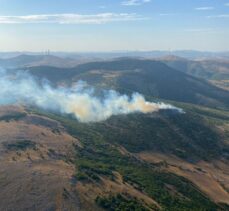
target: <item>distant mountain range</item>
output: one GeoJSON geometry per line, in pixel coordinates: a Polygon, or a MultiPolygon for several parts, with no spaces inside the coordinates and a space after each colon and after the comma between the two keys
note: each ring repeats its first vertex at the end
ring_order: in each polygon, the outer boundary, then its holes
{"type": "Polygon", "coordinates": [[[4,58],[0,59],[0,67],[7,68],[13,68],[17,67],[18,68],[22,67],[46,65],[50,66],[63,67],[72,67],[77,65],[83,63],[90,61],[94,61],[92,59],[82,58],[84,57],[74,58],[69,58],[59,57],[52,55],[33,55],[21,54],[23,55],[13,56],[15,57],[4,58]]]}
{"type": "MultiPolygon", "coordinates": [[[[106,58],[129,57],[145,57],[149,58],[154,57],[161,57],[169,55],[173,55],[190,59],[208,58],[227,59],[229,58],[229,51],[225,52],[217,52],[201,51],[189,50],[167,51],[162,51],[157,50],[153,51],[122,51],[100,52],[51,52],[52,55],[60,57],[79,58],[79,57],[84,58],[93,58],[102,59],[106,58]]],[[[10,58],[22,55],[35,55],[33,56],[42,55],[46,55],[51,53],[43,52],[0,52],[0,58],[10,58]]]]}
{"type": "Polygon", "coordinates": [[[169,54],[169,52],[163,52],[159,53],[153,52],[152,53],[148,52],[149,54],[142,52],[141,56],[136,56],[134,52],[130,53],[122,53],[118,54],[114,53],[102,54],[103,53],[95,54],[76,54],[64,53],[60,54],[58,53],[51,55],[27,54],[21,54],[17,55],[13,53],[12,54],[8,53],[8,58],[1,58],[1,52],[0,55],[0,67],[7,68],[17,68],[24,67],[41,66],[66,67],[74,67],[80,64],[86,63],[94,61],[108,61],[113,59],[118,60],[127,58],[144,59],[151,59],[163,62],[164,63],[173,68],[191,75],[197,77],[209,80],[225,80],[229,79],[229,53],[208,53],[196,52],[196,56],[184,56],[189,53],[183,54],[180,52],[173,52],[174,54],[169,54]],[[178,55],[183,55],[183,57],[177,56],[178,55]],[[9,57],[10,54],[13,57],[9,57]]]}

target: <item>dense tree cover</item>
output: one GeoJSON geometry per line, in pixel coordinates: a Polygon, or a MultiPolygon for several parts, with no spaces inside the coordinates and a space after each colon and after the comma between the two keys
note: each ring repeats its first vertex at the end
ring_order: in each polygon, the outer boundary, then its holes
{"type": "Polygon", "coordinates": [[[7,121],[8,122],[14,120],[16,121],[21,119],[25,117],[26,115],[26,113],[22,113],[18,112],[20,113],[14,113],[8,114],[1,116],[0,117],[0,121],[7,121]]]}
{"type": "Polygon", "coordinates": [[[21,151],[20,150],[24,151],[24,150],[33,148],[33,150],[36,146],[37,145],[33,142],[29,140],[16,140],[18,141],[14,141],[9,143],[3,143],[3,145],[9,150],[21,151]]]}
{"type": "Polygon", "coordinates": [[[104,197],[98,196],[95,200],[97,204],[107,210],[112,211],[147,211],[150,209],[145,208],[142,204],[135,199],[128,199],[124,197],[120,194],[118,194],[115,196],[104,197]]]}

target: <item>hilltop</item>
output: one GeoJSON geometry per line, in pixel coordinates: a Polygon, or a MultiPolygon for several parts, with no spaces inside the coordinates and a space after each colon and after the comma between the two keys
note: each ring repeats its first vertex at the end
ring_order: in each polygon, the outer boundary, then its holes
{"type": "Polygon", "coordinates": [[[66,84],[70,85],[79,80],[83,80],[91,85],[107,89],[114,89],[124,93],[140,92],[146,96],[152,96],[158,98],[203,105],[224,107],[229,105],[229,94],[228,92],[213,85],[205,80],[194,77],[170,67],[161,62],[148,60],[130,59],[125,58],[112,61],[94,62],[79,65],[73,68],[59,68],[43,66],[33,67],[24,70],[39,78],[45,78],[56,84],[66,84]]]}

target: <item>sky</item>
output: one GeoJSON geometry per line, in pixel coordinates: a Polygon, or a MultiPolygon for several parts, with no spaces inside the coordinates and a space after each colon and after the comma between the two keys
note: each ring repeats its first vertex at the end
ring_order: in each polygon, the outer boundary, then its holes
{"type": "Polygon", "coordinates": [[[229,0],[0,0],[0,51],[44,51],[48,49],[52,51],[96,52],[101,51],[127,51],[140,50],[144,51],[157,50],[189,50],[214,51],[229,51],[229,0]]]}

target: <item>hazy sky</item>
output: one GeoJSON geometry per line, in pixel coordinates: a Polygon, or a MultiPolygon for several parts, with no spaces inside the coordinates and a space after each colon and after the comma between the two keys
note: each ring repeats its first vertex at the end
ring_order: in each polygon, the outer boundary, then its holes
{"type": "Polygon", "coordinates": [[[41,51],[48,49],[55,51],[101,51],[124,50],[166,50],[189,49],[219,51],[229,51],[229,0],[0,0],[0,51],[14,51],[18,50],[35,51],[41,51]]]}

